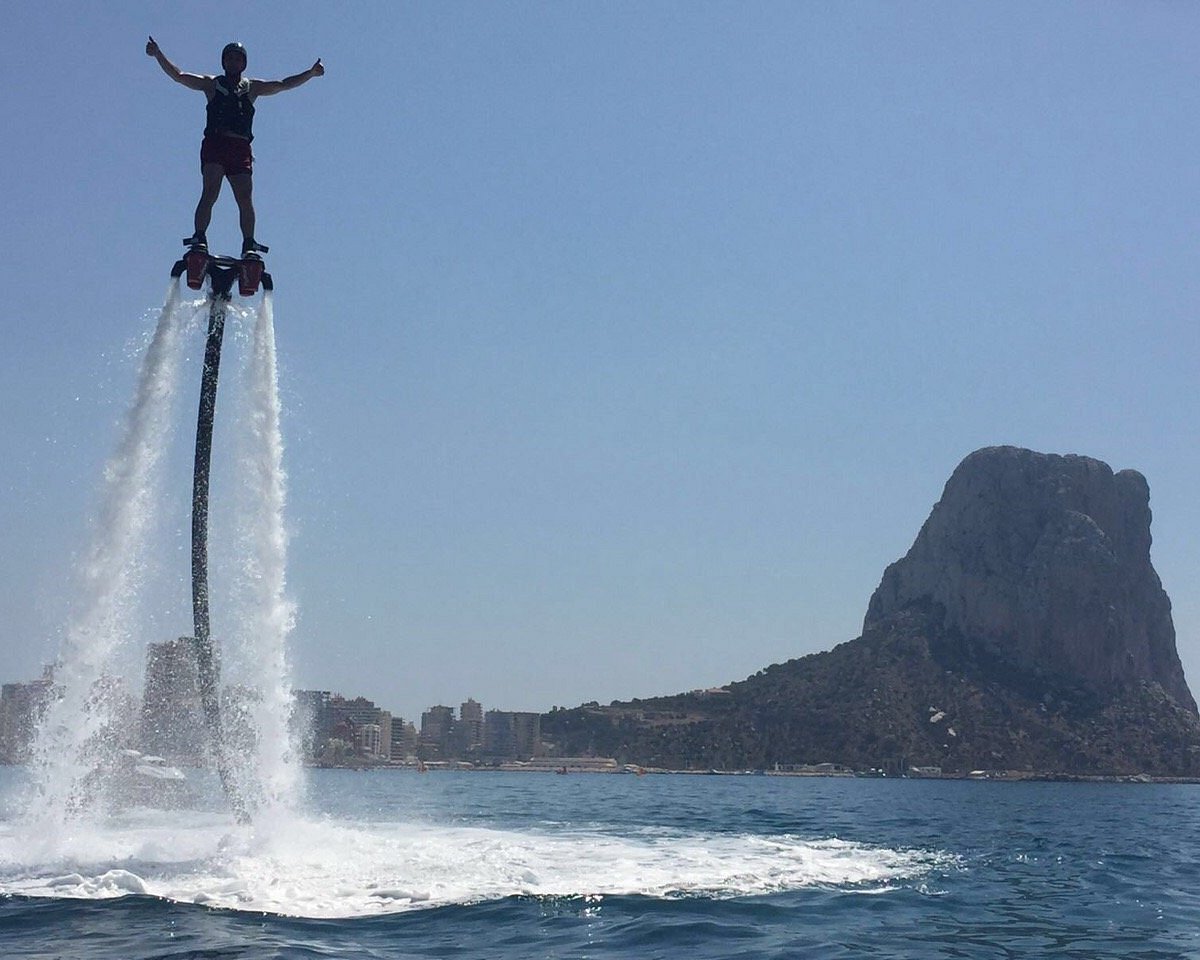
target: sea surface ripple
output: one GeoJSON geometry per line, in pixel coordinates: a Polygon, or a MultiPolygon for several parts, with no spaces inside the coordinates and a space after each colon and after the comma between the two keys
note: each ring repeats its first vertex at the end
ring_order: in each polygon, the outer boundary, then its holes
{"type": "Polygon", "coordinates": [[[1200,958],[1200,788],[1190,785],[1075,784],[696,776],[649,776],[309,771],[304,810],[278,822],[240,828],[224,814],[210,782],[198,810],[128,810],[53,839],[22,832],[23,775],[5,767],[0,772],[0,956],[16,958],[413,958],[422,957],[576,958],[948,957],[1200,958]]]}

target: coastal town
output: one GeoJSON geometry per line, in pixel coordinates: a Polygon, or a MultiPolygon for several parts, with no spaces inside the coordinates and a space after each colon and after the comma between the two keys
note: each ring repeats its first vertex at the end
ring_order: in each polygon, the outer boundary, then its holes
{"type": "MultiPolygon", "coordinates": [[[[408,720],[363,697],[322,690],[293,689],[290,727],[305,766],[342,769],[455,770],[573,773],[769,773],[781,775],[852,776],[856,772],[836,763],[777,765],[771,770],[715,770],[705,765],[671,769],[622,762],[610,756],[568,753],[555,738],[543,736],[543,718],[558,716],[560,707],[548,713],[488,709],[470,696],[456,708],[432,704],[417,720],[408,720]]],[[[181,766],[203,766],[209,763],[192,637],[147,644],[144,684],[139,696],[120,678],[104,678],[101,695],[109,705],[112,743],[181,766]]],[[[38,722],[54,686],[55,664],[48,664],[37,679],[0,685],[0,764],[21,764],[30,761],[38,722]]],[[[226,686],[221,693],[226,741],[233,749],[248,747],[254,735],[253,694],[242,687],[226,686]]],[[[722,689],[698,692],[712,696],[726,691],[722,689]]],[[[923,776],[937,773],[929,770],[912,772],[923,776]]],[[[583,707],[605,711],[598,703],[583,707]]]]}
{"type": "MultiPolygon", "coordinates": [[[[325,767],[418,766],[422,768],[513,765],[563,767],[562,758],[552,758],[553,748],[541,739],[541,713],[488,709],[470,697],[457,708],[433,704],[416,721],[401,717],[362,696],[348,696],[326,690],[292,690],[292,733],[307,765],[325,767]]],[[[103,696],[110,707],[111,725],[122,745],[163,757],[173,763],[192,765],[203,763],[207,744],[191,637],[147,645],[143,689],[135,693],[122,679],[105,678],[103,696]]],[[[39,717],[54,685],[55,666],[51,663],[35,681],[4,683],[0,689],[0,763],[23,763],[29,758],[39,717]]],[[[249,719],[254,694],[243,688],[228,685],[222,690],[223,712],[229,725],[226,735],[232,744],[253,735],[249,719]]],[[[571,757],[570,767],[615,768],[615,760],[571,757]]]]}
{"type": "MultiPolygon", "coordinates": [[[[641,762],[604,742],[586,746],[578,737],[579,722],[614,730],[631,720],[651,729],[693,729],[696,703],[726,701],[732,687],[718,687],[653,701],[603,706],[594,702],[570,709],[556,707],[546,713],[489,709],[470,696],[457,707],[432,705],[411,721],[365,698],[326,690],[292,689],[289,721],[292,740],[305,767],[431,772],[437,770],[578,773],[622,773],[761,774],[780,776],[948,778],[962,779],[1196,782],[1192,775],[1092,772],[1000,767],[947,769],[889,754],[875,763],[852,765],[825,761],[744,765],[723,763],[698,746],[658,763],[657,756],[641,762]]],[[[123,678],[105,677],[96,683],[96,700],[108,706],[107,741],[111,747],[136,751],[177,766],[198,767],[211,764],[192,637],[147,644],[143,688],[135,693],[123,678]]],[[[38,723],[54,689],[57,664],[47,664],[36,680],[0,684],[0,764],[24,764],[32,759],[38,723]]],[[[255,737],[255,692],[228,684],[222,690],[223,737],[230,749],[250,751],[255,737]]],[[[945,711],[935,711],[927,719],[932,727],[945,720],[945,711]]]]}

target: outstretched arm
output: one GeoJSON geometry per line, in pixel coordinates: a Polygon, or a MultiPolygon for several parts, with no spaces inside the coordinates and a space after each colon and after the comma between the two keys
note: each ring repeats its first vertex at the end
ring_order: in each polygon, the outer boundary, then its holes
{"type": "Polygon", "coordinates": [[[191,89],[206,92],[210,90],[212,83],[211,77],[182,72],[162,53],[153,37],[149,37],[146,46],[146,54],[155,58],[165,73],[172,79],[191,89]]]}
{"type": "Polygon", "coordinates": [[[277,81],[251,80],[250,96],[269,96],[298,87],[310,79],[324,75],[325,70],[319,57],[312,67],[303,72],[277,81]]]}

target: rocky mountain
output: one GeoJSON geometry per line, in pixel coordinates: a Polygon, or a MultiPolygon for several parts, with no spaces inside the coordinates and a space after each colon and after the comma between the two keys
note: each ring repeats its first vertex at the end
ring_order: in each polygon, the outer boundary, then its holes
{"type": "Polygon", "coordinates": [[[1200,720],[1178,658],[1168,599],[1150,561],[1149,489],[1144,477],[1132,470],[1116,473],[1098,460],[997,446],[974,452],[960,464],[906,556],[888,567],[869,604],[862,636],[831,650],[773,666],[719,690],[553,712],[543,716],[542,730],[564,754],[594,752],[645,765],[673,767],[757,768],[796,764],[839,763],[856,769],[930,766],[957,773],[982,768],[1065,774],[1200,775],[1200,720]]]}
{"type": "Polygon", "coordinates": [[[918,601],[933,601],[943,609],[942,626],[992,650],[993,655],[1023,669],[1062,674],[1096,686],[1141,681],[1157,683],[1181,704],[1196,712],[1176,650],[1170,602],[1151,564],[1149,487],[1143,475],[1128,469],[1115,474],[1105,463],[1087,457],[1049,455],[1012,447],[990,447],[971,454],[958,466],[908,554],[888,567],[869,604],[863,631],[918,601]]]}

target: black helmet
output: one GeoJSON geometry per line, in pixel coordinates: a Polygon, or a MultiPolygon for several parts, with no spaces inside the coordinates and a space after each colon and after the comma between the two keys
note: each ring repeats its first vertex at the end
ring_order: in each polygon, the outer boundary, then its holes
{"type": "Polygon", "coordinates": [[[235,52],[241,55],[244,64],[248,62],[246,48],[239,42],[230,42],[223,48],[221,56],[221,62],[223,63],[226,56],[231,52],[235,52]]]}

